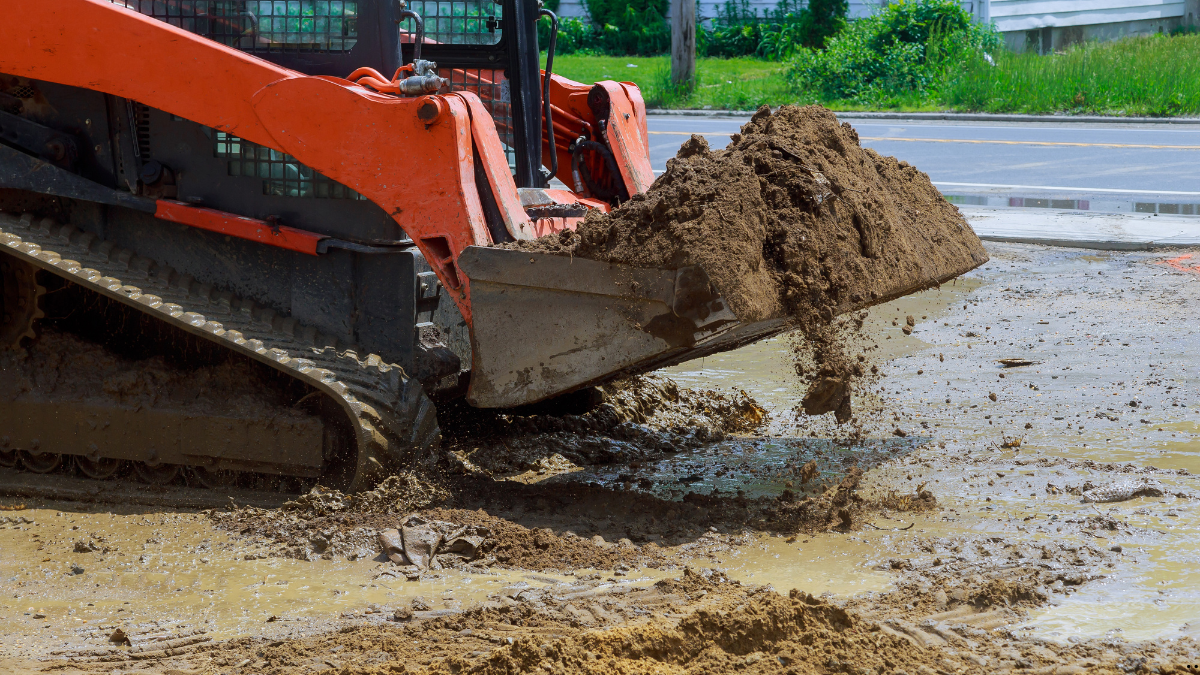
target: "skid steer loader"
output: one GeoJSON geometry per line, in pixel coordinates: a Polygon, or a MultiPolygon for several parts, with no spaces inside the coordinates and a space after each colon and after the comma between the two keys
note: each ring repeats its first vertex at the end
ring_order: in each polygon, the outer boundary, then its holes
{"type": "Polygon", "coordinates": [[[224,486],[248,474],[290,477],[358,490],[405,463],[430,461],[440,435],[433,401],[463,396],[475,407],[512,407],[742,345],[786,329],[785,317],[750,324],[694,304],[707,281],[697,269],[648,269],[491,247],[574,227],[589,209],[607,210],[652,184],[644,103],[636,85],[610,81],[584,85],[552,74],[553,32],[545,70],[539,69],[538,18],[550,14],[529,0],[229,0],[8,0],[0,29],[0,464],[45,473],[68,468],[100,480],[130,469],[144,482],[165,484],[181,475],[203,486],[224,486]],[[690,335],[659,336],[644,329],[663,316],[690,322],[690,335]]]}

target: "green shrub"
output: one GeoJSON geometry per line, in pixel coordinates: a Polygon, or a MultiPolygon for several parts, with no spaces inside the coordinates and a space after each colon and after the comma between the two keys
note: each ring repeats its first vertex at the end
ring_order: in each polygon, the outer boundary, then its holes
{"type": "MultiPolygon", "coordinates": [[[[664,17],[668,0],[588,0],[586,5],[592,20],[590,24],[575,18],[559,17],[559,32],[556,44],[556,54],[590,53],[619,56],[630,55],[654,55],[668,52],[670,48],[670,29],[664,17]]],[[[548,47],[550,32],[549,20],[544,18],[538,21],[539,45],[544,49],[548,47]]]]}
{"type": "MultiPolygon", "coordinates": [[[[841,30],[846,24],[847,0],[810,0],[808,8],[801,8],[798,0],[781,0],[775,9],[762,16],[750,10],[748,0],[727,0],[709,26],[697,24],[697,55],[726,58],[749,56],[780,61],[789,57],[802,47],[820,48],[830,36],[841,30]]],[[[668,0],[585,0],[591,20],[591,24],[572,18],[560,18],[556,51],[561,54],[590,53],[616,56],[665,54],[669,52],[671,43],[670,28],[665,18],[668,0]]],[[[550,32],[548,19],[539,21],[539,43],[545,48],[548,44],[550,32]]]]}
{"type": "Polygon", "coordinates": [[[805,47],[796,51],[787,67],[787,76],[794,89],[827,100],[845,100],[866,105],[893,105],[901,99],[927,95],[936,89],[948,70],[960,62],[999,45],[999,37],[992,27],[976,25],[955,0],[898,0],[873,16],[852,22],[841,32],[826,41],[824,51],[805,47]]]}
{"type": "Polygon", "coordinates": [[[761,17],[750,11],[747,0],[727,0],[712,22],[712,28],[698,28],[698,54],[719,57],[756,56],[770,60],[785,60],[801,47],[821,48],[828,38],[845,28],[848,0],[810,0],[807,7],[801,8],[796,0],[781,0],[775,9],[761,17]]]}
{"type": "Polygon", "coordinates": [[[597,48],[604,53],[614,55],[651,55],[670,51],[670,29],[665,18],[669,0],[584,0],[594,30],[597,48]]]}
{"type": "Polygon", "coordinates": [[[824,46],[828,39],[839,33],[845,28],[848,9],[848,0],[809,0],[808,6],[801,15],[803,35],[803,46],[811,48],[819,48],[824,46]]]}
{"type": "MultiPolygon", "coordinates": [[[[588,24],[576,18],[569,18],[559,17],[559,30],[556,42],[556,54],[568,54],[594,52],[601,51],[594,36],[594,32],[588,24]]],[[[541,18],[538,23],[538,34],[539,44],[544,51],[548,47],[551,30],[548,18],[541,18]]]]}

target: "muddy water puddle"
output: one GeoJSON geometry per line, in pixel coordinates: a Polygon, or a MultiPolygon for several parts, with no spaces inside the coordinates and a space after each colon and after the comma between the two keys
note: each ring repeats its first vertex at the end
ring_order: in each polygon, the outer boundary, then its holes
{"type": "Polygon", "coordinates": [[[654,462],[643,464],[616,464],[589,466],[558,477],[558,481],[594,483],[604,486],[644,491],[664,499],[680,500],[689,492],[700,494],[740,494],[749,498],[778,496],[787,488],[798,494],[819,492],[832,483],[840,481],[850,467],[856,465],[865,470],[911,453],[921,444],[929,441],[928,437],[870,439],[861,443],[846,444],[823,438],[781,438],[737,439],[682,452],[654,462]],[[800,482],[801,468],[810,461],[816,462],[819,475],[805,483],[800,482]]]}
{"type": "MultiPolygon", "coordinates": [[[[1200,634],[1200,500],[1170,495],[1200,493],[1194,474],[1200,474],[1200,419],[1196,411],[1198,341],[1178,316],[1196,291],[1161,268],[1158,254],[1114,254],[1097,256],[1078,251],[989,244],[994,261],[954,285],[908,297],[872,310],[866,331],[879,347],[872,358],[886,373],[868,395],[899,415],[896,426],[923,440],[885,465],[865,452],[866,486],[903,489],[925,481],[944,509],[938,517],[918,517],[913,537],[979,537],[995,534],[1033,545],[1087,545],[1106,551],[1118,545],[1122,550],[1114,566],[1096,571],[1104,577],[1065,594],[1052,594],[1052,604],[1032,611],[1023,629],[1029,634],[1059,640],[1117,635],[1133,639],[1200,634]],[[1065,489],[1143,478],[1169,493],[1115,504],[1086,504],[1065,489]],[[1116,532],[1080,529],[1089,516],[1121,522],[1116,532]],[[998,360],[1017,357],[1032,363],[1009,369],[998,360]],[[910,314],[917,324],[911,336],[900,331],[910,314]],[[1017,439],[1018,448],[1000,447],[1017,439]]],[[[767,404],[773,413],[771,433],[787,431],[799,390],[790,368],[788,340],[777,340],[670,369],[670,377],[694,387],[744,387],[767,404]]],[[[877,537],[816,536],[849,571],[845,579],[872,579],[871,562],[906,549],[903,535],[877,537]]],[[[746,550],[748,564],[730,574],[768,580],[781,589],[822,565],[771,539],[779,551],[746,550]]],[[[760,477],[788,464],[796,439],[771,439],[753,445],[760,476],[739,479],[745,494],[772,494],[782,482],[760,477]]],[[[721,459],[722,450],[706,449],[672,458],[676,468],[654,467],[665,482],[699,476],[722,491],[737,489],[732,474],[711,478],[696,466],[721,459]]],[[[892,425],[887,419],[872,434],[880,444],[892,425]]],[[[828,472],[871,444],[849,450],[828,472]]]]}
{"type": "MultiPolygon", "coordinates": [[[[1111,572],[1109,578],[1090,583],[1057,604],[1032,611],[1025,629],[1030,632],[1060,640],[1108,635],[1118,635],[1130,640],[1175,636],[1200,637],[1200,559],[1195,546],[1200,529],[1195,527],[1181,528],[1163,523],[1171,532],[1165,541],[1156,538],[1124,544],[1129,558],[1127,569],[1111,572]]],[[[1131,518],[1130,523],[1136,525],[1140,520],[1131,518]]]]}
{"type": "Polygon", "coordinates": [[[1063,593],[1051,593],[1050,604],[1032,610],[1019,630],[1026,634],[1060,641],[1118,635],[1127,640],[1152,639],[1163,637],[1200,636],[1200,553],[1194,544],[1200,537],[1200,519],[1196,519],[1194,499],[1144,497],[1116,504],[1086,504],[1074,496],[1045,497],[1033,502],[1014,494],[966,489],[978,496],[989,495],[987,502],[939,491],[944,509],[941,519],[918,522],[919,536],[949,540],[989,534],[1001,536],[1036,550],[1046,546],[1081,547],[1120,552],[1114,564],[1088,570],[1099,578],[1063,593]],[[1113,531],[1077,526],[1091,517],[1112,519],[1121,524],[1113,531]]]}
{"type": "Polygon", "coordinates": [[[212,527],[202,515],[189,513],[85,512],[52,506],[0,512],[0,576],[9,592],[0,601],[0,623],[8,634],[22,636],[12,648],[55,649],[105,643],[115,626],[129,632],[179,634],[201,629],[217,640],[246,634],[284,635],[342,619],[386,619],[398,607],[408,607],[419,596],[431,611],[458,609],[508,589],[537,588],[569,582],[573,577],[506,570],[477,574],[448,569],[413,583],[384,573],[392,566],[372,559],[303,561],[276,557],[255,558],[254,551],[212,527]]]}
{"type": "Polygon", "coordinates": [[[887,554],[887,543],[882,532],[868,532],[840,535],[802,536],[789,544],[784,537],[763,536],[724,559],[718,567],[729,576],[747,583],[767,584],[784,593],[792,589],[801,589],[813,595],[831,594],[836,597],[845,597],[873,591],[885,591],[893,585],[892,575],[874,569],[887,554]]]}

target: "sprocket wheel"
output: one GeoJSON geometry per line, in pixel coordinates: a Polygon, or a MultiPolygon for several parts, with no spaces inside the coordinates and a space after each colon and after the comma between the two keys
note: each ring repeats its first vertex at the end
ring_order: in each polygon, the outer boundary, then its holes
{"type": "Polygon", "coordinates": [[[45,316],[41,309],[39,299],[45,292],[45,288],[38,284],[36,279],[37,267],[0,253],[0,349],[18,349],[37,337],[37,321],[45,316]]]}

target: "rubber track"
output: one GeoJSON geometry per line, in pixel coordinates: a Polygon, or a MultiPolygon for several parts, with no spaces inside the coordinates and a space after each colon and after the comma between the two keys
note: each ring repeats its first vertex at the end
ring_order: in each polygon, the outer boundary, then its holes
{"type": "Polygon", "coordinates": [[[440,439],[435,409],[419,383],[394,364],[388,364],[372,353],[361,360],[353,348],[340,348],[335,339],[253,302],[212,287],[73,226],[60,224],[49,218],[39,220],[28,214],[17,217],[0,211],[0,243],[8,253],[165,322],[271,366],[326,393],[343,407],[356,431],[360,471],[351,489],[365,489],[382,477],[385,469],[395,469],[400,462],[431,459],[440,439]]]}

